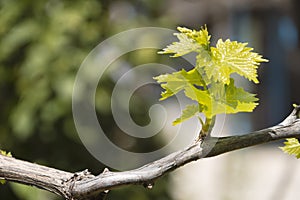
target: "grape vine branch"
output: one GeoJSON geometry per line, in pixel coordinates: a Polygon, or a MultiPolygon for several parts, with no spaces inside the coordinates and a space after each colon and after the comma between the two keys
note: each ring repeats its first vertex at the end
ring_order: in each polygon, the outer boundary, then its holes
{"type": "Polygon", "coordinates": [[[8,181],[12,181],[34,186],[51,192],[60,195],[68,200],[97,200],[104,199],[109,190],[128,185],[142,185],[148,188],[152,188],[154,182],[162,176],[186,164],[199,159],[215,156],[235,150],[241,149],[247,147],[287,138],[300,138],[300,106],[296,106],[290,115],[281,123],[275,126],[246,134],[224,137],[211,137],[207,138],[203,141],[199,141],[180,151],[172,153],[172,154],[133,170],[120,172],[112,172],[106,169],[99,175],[93,175],[86,170],[74,173],[64,171],[17,159],[10,156],[0,155],[0,178],[8,181]]]}

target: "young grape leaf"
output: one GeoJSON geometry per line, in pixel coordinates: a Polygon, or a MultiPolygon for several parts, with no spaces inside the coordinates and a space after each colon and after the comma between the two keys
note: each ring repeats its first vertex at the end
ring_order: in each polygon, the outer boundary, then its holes
{"type": "Polygon", "coordinates": [[[218,114],[225,113],[230,114],[240,112],[251,112],[259,104],[255,103],[258,99],[257,99],[254,94],[249,93],[243,90],[243,88],[238,88],[234,86],[234,80],[230,78],[230,84],[225,86],[221,83],[212,84],[209,90],[201,90],[193,86],[187,87],[185,89],[185,95],[191,99],[196,101],[203,106],[202,111],[206,117],[211,118],[218,114]]]}
{"type": "Polygon", "coordinates": [[[0,150],[0,154],[5,156],[12,157],[12,156],[11,152],[7,152],[3,150],[0,150]]]}
{"type": "Polygon", "coordinates": [[[298,105],[294,103],[291,105],[295,108],[299,106],[300,105],[298,105]]]}
{"type": "Polygon", "coordinates": [[[213,97],[209,94],[208,90],[201,90],[191,85],[189,87],[185,87],[185,95],[192,100],[197,101],[197,102],[205,107],[207,107],[211,106],[212,98],[213,97]]]}
{"type": "Polygon", "coordinates": [[[211,36],[209,34],[206,26],[202,27],[201,27],[200,31],[193,30],[183,27],[178,27],[177,29],[182,33],[186,35],[190,38],[194,40],[200,45],[204,48],[207,49],[208,49],[210,42],[210,40],[211,36]]]}
{"type": "Polygon", "coordinates": [[[226,102],[231,105],[238,105],[238,102],[245,103],[249,103],[258,101],[258,98],[254,97],[257,95],[250,93],[246,92],[243,88],[239,88],[235,87],[234,83],[234,79],[230,78],[230,82],[229,85],[225,85],[226,94],[225,99],[226,102]]]}
{"type": "Polygon", "coordinates": [[[170,45],[169,45],[161,51],[157,52],[160,54],[175,54],[171,57],[178,57],[193,52],[203,51],[203,50],[208,48],[209,44],[210,37],[208,34],[207,27],[203,28],[199,31],[191,30],[186,28],[180,27],[176,28],[181,32],[179,33],[174,33],[174,35],[178,37],[179,42],[174,42],[170,45]]]}
{"type": "Polygon", "coordinates": [[[185,109],[182,111],[182,115],[174,121],[173,120],[173,125],[176,125],[183,122],[184,121],[185,121],[190,118],[196,115],[199,111],[199,106],[198,106],[194,104],[190,104],[192,105],[187,105],[185,109]]]}
{"type": "Polygon", "coordinates": [[[289,138],[285,141],[287,142],[284,142],[285,146],[283,147],[279,147],[280,149],[286,153],[290,154],[291,155],[295,155],[299,160],[300,156],[300,144],[298,140],[299,139],[293,138],[289,138]]]}
{"type": "Polygon", "coordinates": [[[203,81],[201,76],[196,69],[191,70],[187,72],[183,68],[181,71],[175,72],[171,74],[166,74],[155,77],[153,78],[159,83],[161,83],[161,87],[166,91],[162,92],[160,100],[163,100],[167,98],[172,96],[182,90],[190,84],[198,86],[203,86],[203,81]]]}
{"type": "Polygon", "coordinates": [[[208,78],[212,79],[217,82],[218,81],[222,82],[225,84],[229,84],[230,80],[230,76],[232,73],[236,73],[246,78],[255,83],[259,82],[257,78],[257,69],[261,62],[265,62],[269,61],[265,59],[260,55],[258,53],[252,52],[253,48],[247,47],[247,43],[242,43],[234,41],[230,41],[228,38],[225,42],[221,39],[219,39],[215,47],[211,47],[210,51],[211,53],[211,58],[208,58],[200,54],[197,57],[197,67],[203,67],[208,77],[208,78]]]}

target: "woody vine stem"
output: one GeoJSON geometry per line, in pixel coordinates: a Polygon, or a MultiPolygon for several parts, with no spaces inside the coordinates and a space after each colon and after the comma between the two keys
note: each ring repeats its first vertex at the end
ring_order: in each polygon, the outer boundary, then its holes
{"type": "Polygon", "coordinates": [[[156,180],[162,176],[186,164],[199,159],[216,156],[231,151],[286,138],[294,138],[300,137],[300,106],[297,106],[289,116],[281,123],[275,126],[261,130],[242,135],[238,135],[225,137],[208,137],[203,141],[199,141],[191,145],[180,151],[174,153],[136,169],[122,172],[112,172],[107,169],[98,175],[93,175],[86,170],[74,173],[64,171],[24,161],[8,156],[0,155],[0,178],[7,180],[35,186],[59,195],[69,200],[94,200],[102,199],[107,193],[110,190],[127,185],[142,185],[151,188],[156,180]]]}

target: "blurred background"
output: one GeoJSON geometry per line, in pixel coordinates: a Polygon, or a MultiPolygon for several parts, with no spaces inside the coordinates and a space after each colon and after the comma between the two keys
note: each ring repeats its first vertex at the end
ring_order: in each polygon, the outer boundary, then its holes
{"type": "MultiPolygon", "coordinates": [[[[185,26],[197,30],[206,23],[215,43],[218,38],[237,40],[246,42],[271,62],[259,68],[260,84],[256,86],[240,77],[238,82],[248,90],[258,94],[260,104],[253,113],[243,113],[226,117],[222,135],[240,134],[277,124],[287,116],[292,108],[292,103],[300,103],[300,32],[300,2],[296,0],[230,0],[226,1],[216,0],[164,0],[120,0],[114,1],[102,0],[74,1],[52,0],[0,0],[0,149],[11,151],[14,157],[72,172],[88,169],[95,174],[100,173],[105,167],[86,150],[77,135],[72,116],[72,93],[75,76],[81,64],[90,51],[102,41],[117,33],[133,28],[152,26],[169,28],[175,30],[177,26],[185,26]]],[[[161,200],[206,199],[212,200],[255,199],[267,200],[298,199],[300,195],[298,187],[300,183],[300,161],[284,154],[277,148],[281,143],[270,145],[263,145],[192,163],[158,180],[151,191],[139,186],[130,186],[110,192],[108,199],[148,200],[155,199],[161,200]]],[[[108,135],[112,138],[121,131],[116,127],[110,106],[110,96],[115,84],[113,77],[107,76],[101,82],[101,87],[97,88],[96,103],[97,113],[108,135]]],[[[10,200],[57,199],[61,198],[38,189],[13,183],[0,185],[0,199],[10,200]]],[[[152,94],[142,89],[136,93],[130,109],[132,117],[139,125],[149,124],[148,107],[159,98],[158,86],[152,94]]],[[[167,56],[158,56],[155,49],[130,53],[123,58],[130,67],[151,62],[169,62],[167,56]]],[[[159,147],[164,144],[156,138],[150,141],[136,140],[130,147],[138,152],[145,152],[159,147]]],[[[125,137],[118,137],[117,142],[125,137]]]]}

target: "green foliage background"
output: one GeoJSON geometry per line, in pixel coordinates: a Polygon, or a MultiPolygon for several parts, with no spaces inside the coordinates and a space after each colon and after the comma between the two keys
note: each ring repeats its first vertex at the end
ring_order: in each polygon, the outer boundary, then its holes
{"type": "MultiPolygon", "coordinates": [[[[159,17],[159,12],[161,1],[118,1],[117,6],[131,6],[135,8],[134,16],[126,18],[118,18],[110,15],[109,11],[114,1],[100,1],[92,0],[86,1],[76,0],[72,1],[44,0],[37,1],[31,0],[20,1],[16,0],[0,0],[0,103],[1,107],[0,120],[0,149],[11,151],[15,157],[73,172],[88,168],[95,174],[100,173],[104,167],[88,153],[78,138],[73,122],[71,100],[73,81],[81,63],[91,50],[102,41],[115,33],[131,28],[142,26],[162,26],[164,22],[159,17]]],[[[137,199],[141,200],[154,199],[170,199],[166,189],[167,177],[160,181],[156,187],[150,191],[145,192],[145,188],[129,187],[111,192],[109,199],[137,199]]],[[[13,183],[9,183],[0,187],[0,199],[10,200],[23,199],[61,199],[58,197],[37,189],[13,183]]],[[[113,132],[113,124],[109,106],[109,98],[102,98],[101,102],[97,102],[99,114],[106,116],[106,130],[113,132]]],[[[109,96],[114,83],[108,77],[98,92],[103,96],[109,96]]],[[[137,61],[133,56],[128,58],[131,62],[136,63],[149,60],[142,53],[137,61]]],[[[136,104],[135,108],[138,112],[143,113],[144,104],[136,104]]],[[[143,114],[138,118],[144,120],[143,114]]],[[[152,61],[157,60],[154,55],[152,61]]]]}

